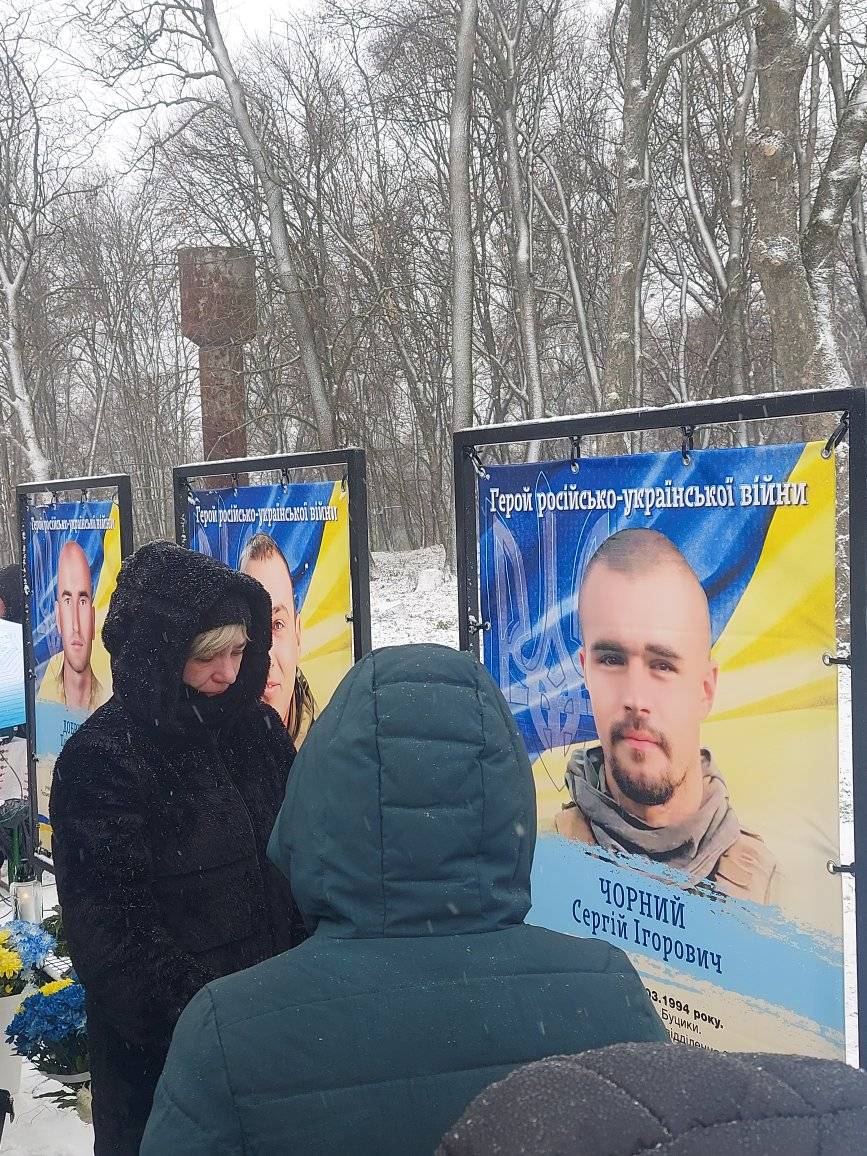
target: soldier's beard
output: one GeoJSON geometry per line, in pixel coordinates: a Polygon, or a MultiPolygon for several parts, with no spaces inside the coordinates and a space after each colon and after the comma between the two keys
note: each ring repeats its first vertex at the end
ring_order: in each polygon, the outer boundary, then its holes
{"type": "Polygon", "coordinates": [[[622,722],[613,725],[610,732],[610,766],[606,765],[619,789],[626,798],[641,806],[660,806],[669,802],[685,777],[685,772],[678,777],[671,764],[671,746],[665,735],[656,729],[644,726],[638,728],[633,723],[622,722]],[[660,772],[644,773],[643,768],[647,761],[646,753],[629,748],[628,762],[617,757],[617,745],[624,742],[628,734],[639,729],[656,743],[659,751],[666,761],[666,767],[660,772]]]}

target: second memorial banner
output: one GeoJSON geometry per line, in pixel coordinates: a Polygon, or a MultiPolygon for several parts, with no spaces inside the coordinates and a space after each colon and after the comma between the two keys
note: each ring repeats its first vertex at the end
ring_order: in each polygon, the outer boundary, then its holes
{"type": "Polygon", "coordinates": [[[264,697],[282,718],[297,746],[302,742],[313,719],[353,663],[348,497],[341,482],[245,486],[229,489],[191,491],[187,526],[190,548],[207,553],[261,581],[272,600],[272,636],[271,665],[264,697]]]}

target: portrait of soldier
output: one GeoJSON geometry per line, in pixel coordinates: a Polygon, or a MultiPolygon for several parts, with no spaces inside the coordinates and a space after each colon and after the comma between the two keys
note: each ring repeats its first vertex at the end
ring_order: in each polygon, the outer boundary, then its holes
{"type": "Polygon", "coordinates": [[[711,619],[707,597],[697,576],[679,549],[665,535],[650,529],[625,529],[607,538],[588,563],[577,597],[582,644],[578,657],[591,703],[600,745],[574,751],[569,760],[565,779],[570,798],[554,821],[557,832],[569,838],[612,851],[641,855],[687,874],[692,885],[709,879],[718,890],[733,897],[769,904],[777,870],[775,857],[760,837],[741,828],[722,772],[701,742],[701,725],[712,709],[719,671],[712,657],[711,619]]]}
{"type": "Polygon", "coordinates": [[[311,689],[298,664],[301,645],[301,620],[296,606],[294,585],[290,568],[281,550],[270,535],[260,532],[252,536],[243,548],[238,569],[261,583],[270,594],[272,605],[272,640],[268,678],[263,699],[278,712],[297,749],[301,745],[316,714],[316,706],[311,689]]]}
{"type": "Polygon", "coordinates": [[[92,712],[105,703],[111,694],[101,685],[92,668],[91,661],[95,630],[92,575],[87,555],[76,541],[68,541],[62,546],[58,557],[55,611],[56,623],[62,646],[62,658],[59,664],[51,663],[44,674],[38,697],[43,700],[58,702],[68,707],[92,712]]]}

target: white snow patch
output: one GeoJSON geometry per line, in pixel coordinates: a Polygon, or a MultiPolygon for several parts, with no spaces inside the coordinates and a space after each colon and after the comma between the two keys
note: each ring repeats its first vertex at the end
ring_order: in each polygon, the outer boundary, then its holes
{"type": "Polygon", "coordinates": [[[458,642],[456,578],[447,568],[444,551],[439,546],[417,551],[373,554],[371,561],[371,606],[373,645],[377,647],[415,642],[435,642],[457,648],[458,642]]]}

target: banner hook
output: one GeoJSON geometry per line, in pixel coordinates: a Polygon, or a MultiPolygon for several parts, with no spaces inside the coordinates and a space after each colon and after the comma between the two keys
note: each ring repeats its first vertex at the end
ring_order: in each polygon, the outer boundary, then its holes
{"type": "Polygon", "coordinates": [[[482,463],[477,450],[473,445],[465,448],[464,452],[465,458],[471,461],[474,471],[479,478],[486,480],[490,478],[490,475],[482,463]]]}
{"type": "Polygon", "coordinates": [[[571,444],[570,467],[573,473],[577,474],[580,470],[581,458],[581,440],[579,436],[571,434],[569,439],[571,444]]]}
{"type": "Polygon", "coordinates": [[[841,666],[850,667],[850,655],[846,654],[840,655],[832,655],[825,652],[822,656],[822,662],[826,667],[837,666],[841,666]]]}
{"type": "Polygon", "coordinates": [[[682,441],[681,452],[684,465],[689,465],[692,459],[691,455],[694,450],[694,438],[697,426],[692,425],[684,425],[680,427],[683,439],[682,441]]]}
{"type": "Polygon", "coordinates": [[[468,623],[469,633],[472,635],[492,630],[490,621],[481,621],[471,614],[468,618],[468,623]]]}
{"type": "Polygon", "coordinates": [[[830,459],[836,449],[847,435],[849,430],[849,411],[844,411],[841,415],[837,426],[828,439],[824,448],[821,453],[822,458],[826,460],[830,459]]]}

